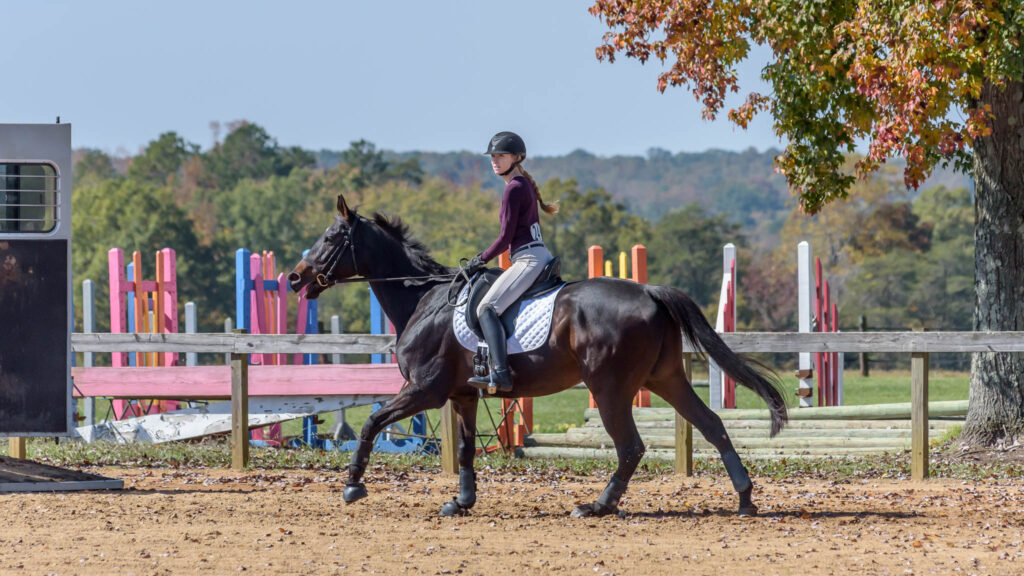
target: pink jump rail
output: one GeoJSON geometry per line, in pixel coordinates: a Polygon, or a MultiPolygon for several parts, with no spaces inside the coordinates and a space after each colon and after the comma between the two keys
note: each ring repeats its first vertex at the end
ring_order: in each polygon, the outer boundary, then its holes
{"type": "MultiPolygon", "coordinates": [[[[158,367],[75,367],[71,371],[75,382],[74,397],[112,396],[122,398],[149,398],[209,400],[231,398],[231,366],[192,366],[169,369],[158,367]]],[[[321,365],[293,366],[287,365],[249,366],[249,396],[303,396],[368,395],[394,395],[401,390],[404,380],[396,364],[372,365],[321,365]]]]}

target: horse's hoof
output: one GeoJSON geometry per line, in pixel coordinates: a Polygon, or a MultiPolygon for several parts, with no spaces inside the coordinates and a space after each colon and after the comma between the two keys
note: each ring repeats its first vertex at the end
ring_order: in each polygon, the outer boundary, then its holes
{"type": "Polygon", "coordinates": [[[757,516],[758,512],[756,505],[750,504],[746,506],[740,506],[737,514],[741,517],[750,517],[757,516]]]}
{"type": "Polygon", "coordinates": [[[739,504],[738,513],[740,517],[748,517],[757,515],[757,508],[752,501],[752,484],[744,490],[739,492],[739,504]]]}
{"type": "Polygon", "coordinates": [[[356,484],[348,484],[344,489],[343,494],[343,498],[346,503],[352,503],[366,497],[368,494],[364,484],[362,483],[358,483],[356,484]]]}
{"type": "Polygon", "coordinates": [[[592,516],[592,508],[588,505],[582,505],[577,507],[572,511],[571,516],[574,518],[586,518],[592,516]]]}
{"type": "Polygon", "coordinates": [[[454,498],[443,506],[439,515],[443,517],[465,516],[469,514],[469,508],[461,506],[454,498]]]}
{"type": "Polygon", "coordinates": [[[600,517],[619,513],[618,507],[609,507],[595,503],[591,504],[581,505],[575,508],[571,514],[572,517],[579,518],[600,517]]]}

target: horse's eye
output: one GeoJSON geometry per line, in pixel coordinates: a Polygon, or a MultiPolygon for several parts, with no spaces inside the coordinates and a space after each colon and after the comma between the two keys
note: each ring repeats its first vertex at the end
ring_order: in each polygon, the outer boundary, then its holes
{"type": "Polygon", "coordinates": [[[328,230],[325,235],[325,239],[332,244],[336,245],[344,242],[347,238],[347,234],[344,230],[336,229],[334,230],[328,230]]]}

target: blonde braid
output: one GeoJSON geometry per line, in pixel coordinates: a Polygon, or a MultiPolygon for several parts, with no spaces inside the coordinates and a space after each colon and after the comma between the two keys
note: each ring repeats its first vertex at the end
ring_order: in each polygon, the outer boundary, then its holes
{"type": "Polygon", "coordinates": [[[548,214],[553,214],[557,213],[559,209],[557,205],[557,201],[551,204],[545,203],[541,195],[540,188],[536,183],[532,176],[527,172],[523,166],[519,164],[519,170],[529,181],[534,188],[537,200],[539,205],[544,212],[548,214]]]}

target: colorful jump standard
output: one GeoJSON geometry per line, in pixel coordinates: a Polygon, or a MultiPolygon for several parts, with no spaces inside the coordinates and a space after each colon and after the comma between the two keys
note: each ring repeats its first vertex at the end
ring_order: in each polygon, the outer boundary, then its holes
{"type": "MultiPolygon", "coordinates": [[[[648,280],[647,271],[647,254],[645,246],[638,244],[631,248],[631,264],[632,274],[627,277],[626,266],[626,252],[619,252],[619,278],[632,280],[637,283],[646,284],[648,280]]],[[[588,249],[588,279],[602,276],[612,276],[612,263],[603,259],[603,250],[601,246],[594,245],[588,249]]],[[[634,407],[650,407],[650,392],[642,388],[632,402],[634,407]]],[[[589,408],[597,408],[592,394],[589,399],[589,408]]]]}
{"type": "MultiPolygon", "coordinates": [[[[236,327],[252,334],[288,334],[288,299],[287,284],[283,274],[276,274],[274,252],[264,251],[260,254],[253,254],[245,248],[236,250],[236,327]]],[[[314,334],[318,332],[318,302],[299,297],[294,325],[296,334],[314,334]]],[[[265,442],[269,445],[279,445],[283,440],[280,423],[251,431],[252,440],[265,442]]],[[[250,358],[250,365],[288,365],[288,354],[252,354],[250,358]]],[[[303,441],[308,445],[314,445],[317,437],[317,418],[306,416],[303,420],[303,441]]],[[[312,354],[295,354],[292,360],[293,365],[316,365],[316,356],[312,354]]]]}
{"type": "MultiPolygon", "coordinates": [[[[156,253],[156,281],[143,280],[142,255],[137,251],[133,252],[131,262],[126,269],[124,262],[124,253],[119,247],[108,250],[108,260],[111,333],[176,333],[178,329],[176,254],[172,248],[164,248],[156,253]]],[[[112,405],[115,420],[177,409],[178,403],[170,400],[150,401],[148,406],[143,405],[144,401],[114,399],[112,405]]],[[[114,353],[111,358],[113,367],[138,366],[176,366],[179,358],[177,353],[114,353]]]]}

